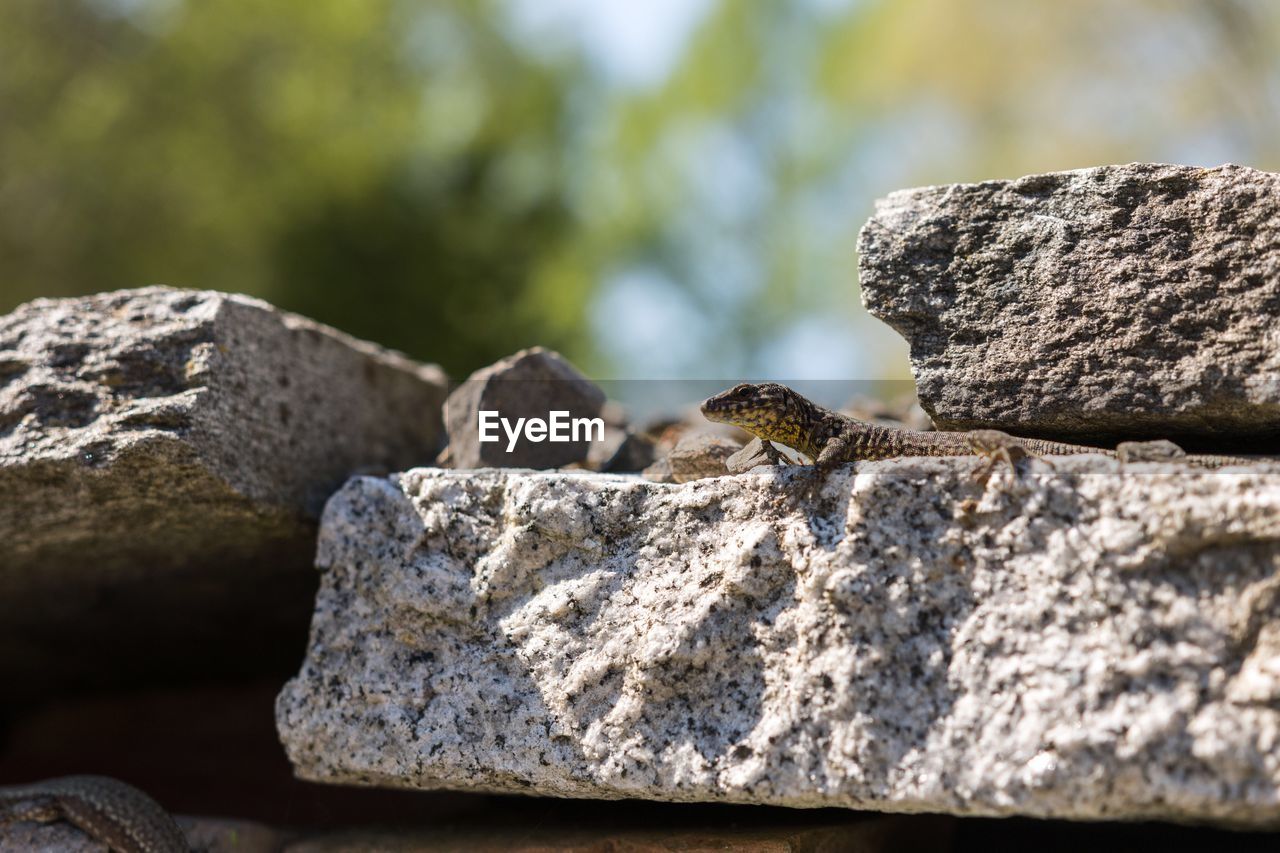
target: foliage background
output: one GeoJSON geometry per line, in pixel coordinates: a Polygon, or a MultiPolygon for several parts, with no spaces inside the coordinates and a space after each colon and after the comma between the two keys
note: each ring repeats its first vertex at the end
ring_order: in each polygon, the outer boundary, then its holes
{"type": "Polygon", "coordinates": [[[859,307],[853,242],[876,197],[902,186],[983,179],[1133,160],[1280,167],[1280,5],[1266,0],[1044,0],[433,0],[8,0],[0,5],[0,312],[36,296],[77,294],[156,283],[247,292],[446,367],[456,377],[525,345],[555,346],[598,377],[906,377],[905,346],[859,307]]]}

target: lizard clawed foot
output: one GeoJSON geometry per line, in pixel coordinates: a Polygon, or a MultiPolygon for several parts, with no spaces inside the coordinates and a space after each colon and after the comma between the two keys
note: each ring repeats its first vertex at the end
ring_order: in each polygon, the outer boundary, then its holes
{"type": "Polygon", "coordinates": [[[797,484],[803,481],[803,486],[797,495],[808,503],[813,503],[818,499],[831,473],[842,464],[838,456],[834,454],[826,454],[814,460],[812,464],[802,466],[802,472],[797,479],[797,484]]]}
{"type": "Polygon", "coordinates": [[[808,497],[810,501],[816,500],[831,473],[846,461],[845,455],[846,441],[842,439],[831,440],[814,461],[812,468],[808,497]]]}
{"type": "Polygon", "coordinates": [[[795,497],[807,503],[812,503],[817,500],[826,481],[829,470],[815,463],[810,465],[798,464],[792,467],[798,469],[794,482],[796,487],[795,497]]]}
{"type": "MultiPolygon", "coordinates": [[[[973,473],[973,479],[985,487],[994,473],[995,466],[1001,462],[1007,464],[1012,475],[1016,478],[1018,462],[1033,456],[1017,438],[998,430],[973,430],[966,435],[969,444],[974,453],[985,458],[984,463],[973,473]]],[[[1052,462],[1042,457],[1034,457],[1052,466],[1052,462]]]]}

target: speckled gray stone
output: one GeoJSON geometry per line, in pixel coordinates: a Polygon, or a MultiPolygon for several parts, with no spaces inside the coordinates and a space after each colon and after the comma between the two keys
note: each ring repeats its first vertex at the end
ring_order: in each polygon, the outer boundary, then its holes
{"type": "Polygon", "coordinates": [[[564,472],[414,470],[391,479],[355,478],[330,500],[323,517],[317,559],[323,575],[305,664],[277,699],[277,729],[298,775],[308,780],[397,787],[478,789],[579,797],[725,801],[963,814],[1165,819],[1271,826],[1280,813],[1280,465],[1198,471],[1175,463],[1120,464],[1104,457],[1025,462],[1018,480],[1002,466],[984,487],[973,481],[977,458],[903,459],[844,467],[807,503],[811,471],[782,467],[670,486],[619,476],[564,472]]]}
{"type": "Polygon", "coordinates": [[[11,700],[49,690],[204,672],[264,671],[292,655],[308,609],[315,524],[325,499],[354,472],[394,470],[429,461],[438,449],[446,382],[439,371],[248,297],[155,287],[74,299],[36,300],[0,318],[0,592],[0,680],[11,700]]]}
{"type": "Polygon", "coordinates": [[[726,437],[710,433],[692,433],[681,437],[667,456],[667,462],[670,468],[672,482],[685,483],[704,478],[723,476],[728,473],[726,462],[743,447],[740,443],[726,437]]]}
{"type": "Polygon", "coordinates": [[[729,473],[736,474],[745,473],[753,468],[763,465],[768,466],[778,464],[770,459],[764,447],[763,441],[757,437],[753,437],[750,441],[732,454],[725,461],[725,467],[729,473]]]}
{"type": "Polygon", "coordinates": [[[1247,444],[1264,453],[1280,446],[1280,175],[1238,166],[1211,168],[1131,164],[968,184],[926,187],[896,192],[880,200],[859,238],[861,287],[865,306],[907,338],[921,403],[941,429],[995,428],[1079,443],[1111,443],[1127,439],[1173,439],[1192,451],[1241,452],[1247,444]]]}

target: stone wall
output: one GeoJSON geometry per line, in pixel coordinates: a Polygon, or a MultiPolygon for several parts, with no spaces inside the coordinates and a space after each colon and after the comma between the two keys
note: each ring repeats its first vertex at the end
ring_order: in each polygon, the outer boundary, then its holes
{"type": "MultiPolygon", "coordinates": [[[[1085,847],[1120,843],[1112,821],[1153,820],[1263,831],[1280,825],[1280,403],[1276,325],[1280,312],[1279,177],[1240,167],[1205,169],[1139,164],[895,193],[881,202],[859,241],[866,305],[908,338],[923,410],[844,412],[887,428],[987,429],[1109,447],[1122,440],[1174,439],[1187,450],[1246,455],[1214,470],[1193,467],[1172,444],[1141,453],[986,461],[970,456],[855,461],[826,470],[781,463],[757,437],[685,416],[638,425],[556,352],[523,349],[450,389],[441,371],[242,296],[158,288],[31,303],[0,319],[0,714],[0,784],[74,771],[133,776],[139,761],[213,779],[226,800],[191,797],[198,783],[142,784],[166,805],[190,803],[243,821],[183,820],[187,838],[207,849],[450,849],[450,845],[656,849],[703,844],[741,849],[960,849],[984,816],[1054,818],[1103,824],[1000,823],[983,846],[1037,846],[1069,836],[1085,847]],[[552,405],[602,421],[602,440],[508,455],[480,441],[471,427],[480,409],[530,413],[552,405]],[[349,812],[363,792],[269,779],[273,772],[336,785],[459,792],[349,812]],[[583,807],[555,824],[549,798],[523,809],[492,794],[697,804],[693,813],[635,803],[583,807]],[[314,815],[346,815],[353,835],[280,829],[315,795],[314,815]],[[416,829],[370,830],[390,814],[416,816],[416,829]],[[472,823],[438,833],[461,801],[472,823]],[[752,804],[731,818],[712,803],[752,804]]],[[[0,809],[0,845],[84,847],[96,843],[72,826],[15,820],[0,809]]],[[[1164,846],[1270,843],[1274,837],[1152,826],[1141,831],[1164,846]]]]}

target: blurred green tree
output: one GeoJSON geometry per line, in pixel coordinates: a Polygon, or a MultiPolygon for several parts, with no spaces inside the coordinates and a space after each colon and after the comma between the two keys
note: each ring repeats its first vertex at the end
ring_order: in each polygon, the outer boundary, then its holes
{"type": "Polygon", "coordinates": [[[0,311],[32,296],[71,294],[156,282],[248,292],[445,366],[455,377],[532,342],[554,346],[596,373],[637,376],[906,377],[905,346],[859,306],[853,246],[875,198],[901,186],[999,177],[1136,160],[1280,167],[1280,5],[1266,0],[1085,0],[1056,4],[977,0],[654,0],[642,4],[571,0],[240,0],[7,0],[0,16],[0,311]]]}
{"type": "Polygon", "coordinates": [[[36,295],[66,295],[158,283],[250,293],[440,364],[456,375],[535,341],[581,353],[585,278],[546,275],[571,228],[560,196],[558,123],[565,70],[533,63],[508,47],[482,3],[411,4],[392,0],[290,0],[189,3],[165,0],[18,0],[0,5],[0,270],[0,311],[36,295]]]}

